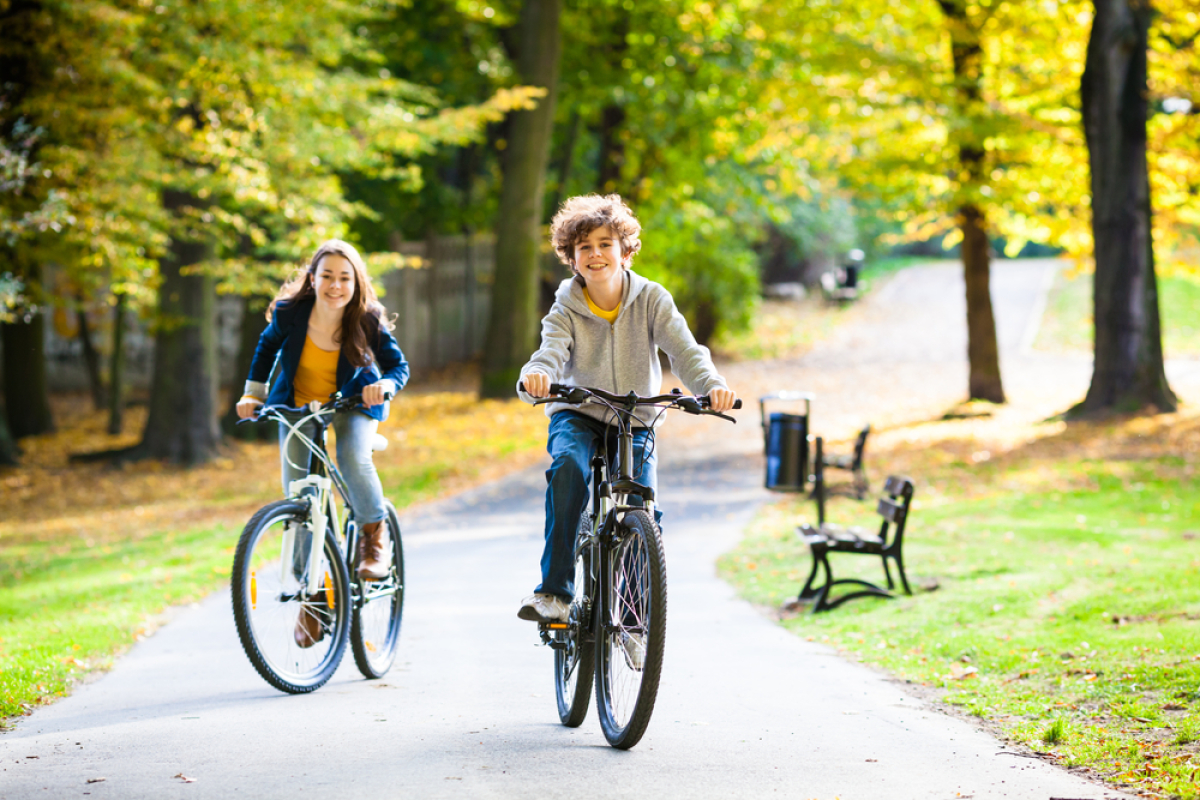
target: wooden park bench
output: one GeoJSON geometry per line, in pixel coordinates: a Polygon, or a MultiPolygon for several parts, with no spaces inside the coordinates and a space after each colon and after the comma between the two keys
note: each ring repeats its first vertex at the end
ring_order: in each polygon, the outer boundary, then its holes
{"type": "Polygon", "coordinates": [[[894,597],[895,585],[888,561],[894,562],[905,594],[912,595],[905,572],[902,551],[903,539],[914,490],[913,482],[908,477],[892,475],[888,477],[876,510],[883,519],[878,535],[859,528],[849,528],[824,522],[824,493],[821,442],[818,437],[814,493],[818,506],[818,526],[802,525],[797,531],[809,547],[813,562],[811,571],[797,598],[801,602],[812,601],[812,613],[835,608],[848,600],[865,596],[894,597]],[[852,578],[834,579],[828,555],[835,552],[881,557],[887,585],[886,589],[870,582],[852,578]],[[835,599],[830,599],[831,589],[840,585],[861,587],[835,599]],[[823,582],[814,586],[819,572],[823,573],[823,582]]]}
{"type": "Polygon", "coordinates": [[[837,455],[825,453],[822,457],[822,463],[824,467],[839,469],[851,472],[853,476],[853,494],[858,499],[864,499],[869,490],[869,484],[865,474],[864,458],[866,441],[872,427],[868,424],[860,430],[856,438],[852,454],[837,455]]]}

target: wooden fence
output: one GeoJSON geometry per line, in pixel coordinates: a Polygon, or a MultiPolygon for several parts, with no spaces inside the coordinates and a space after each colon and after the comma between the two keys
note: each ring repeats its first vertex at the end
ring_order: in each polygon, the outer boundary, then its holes
{"type": "Polygon", "coordinates": [[[396,315],[395,335],[415,375],[453,363],[472,359],[481,353],[487,325],[494,268],[494,238],[490,235],[476,235],[469,240],[463,236],[435,237],[420,243],[402,243],[397,248],[403,255],[420,257],[421,267],[393,270],[381,277],[385,294],[382,300],[389,312],[396,315]]]}

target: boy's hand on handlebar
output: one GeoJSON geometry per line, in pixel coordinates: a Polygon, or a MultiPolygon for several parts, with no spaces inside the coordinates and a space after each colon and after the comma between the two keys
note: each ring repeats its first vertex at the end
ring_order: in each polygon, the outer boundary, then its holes
{"type": "Polygon", "coordinates": [[[526,393],[536,398],[544,398],[550,395],[551,378],[545,374],[533,372],[524,376],[523,381],[524,389],[526,393]]]}
{"type": "Polygon", "coordinates": [[[715,388],[709,393],[710,405],[710,409],[717,412],[725,412],[733,409],[738,396],[733,390],[724,388],[715,388]]]}
{"type": "Polygon", "coordinates": [[[240,419],[250,419],[256,416],[257,410],[264,405],[263,401],[252,397],[243,397],[236,405],[236,410],[240,419]]]}
{"type": "Polygon", "coordinates": [[[383,380],[365,387],[362,391],[362,399],[363,405],[370,407],[382,404],[388,400],[393,392],[393,385],[391,381],[387,380],[383,380]]]}

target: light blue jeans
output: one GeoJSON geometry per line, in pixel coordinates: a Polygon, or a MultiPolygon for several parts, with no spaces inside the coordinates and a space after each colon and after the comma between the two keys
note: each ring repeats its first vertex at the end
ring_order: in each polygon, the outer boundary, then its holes
{"type": "MultiPolygon", "coordinates": [[[[359,525],[382,521],[386,515],[382,486],[373,461],[372,443],[379,424],[376,420],[357,412],[335,414],[332,425],[336,438],[336,463],[346,482],[354,515],[359,525]]],[[[280,424],[282,483],[285,496],[291,481],[305,477],[310,456],[309,448],[294,435],[287,444],[287,453],[283,450],[289,430],[280,424]]],[[[315,434],[315,422],[310,420],[299,429],[310,438],[315,434]]]]}

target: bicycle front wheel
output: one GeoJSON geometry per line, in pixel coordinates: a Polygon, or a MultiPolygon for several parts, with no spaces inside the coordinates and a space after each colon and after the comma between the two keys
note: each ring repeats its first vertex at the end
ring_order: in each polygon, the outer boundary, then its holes
{"type": "Polygon", "coordinates": [[[359,597],[353,616],[350,639],[355,663],[365,678],[378,678],[387,673],[394,661],[398,648],[404,598],[404,559],[399,522],[394,506],[387,500],[384,533],[384,556],[390,555],[391,567],[387,576],[380,581],[367,581],[356,578],[359,597]]]}
{"type": "Polygon", "coordinates": [[[595,644],[591,637],[591,626],[594,547],[586,543],[591,534],[592,514],[584,513],[581,518],[575,542],[574,598],[571,605],[569,621],[571,625],[570,630],[557,632],[554,651],[556,696],[560,720],[566,727],[578,727],[585,719],[589,704],[595,666],[594,656],[595,644]]]}
{"type": "Polygon", "coordinates": [[[241,642],[254,668],[273,687],[292,694],[311,692],[326,683],[336,670],[344,654],[350,619],[347,569],[332,531],[328,531],[315,564],[309,564],[312,537],[307,504],[285,499],[263,507],[248,522],[237,545],[231,581],[234,618],[241,642]],[[314,570],[320,587],[313,595],[307,592],[308,577],[314,570]]]}
{"type": "Polygon", "coordinates": [[[666,615],[666,578],[661,536],[656,525],[644,510],[626,512],[618,527],[615,544],[604,551],[602,616],[598,634],[598,667],[595,676],[598,710],[604,735],[611,745],[620,749],[630,749],[641,739],[649,722],[657,694],[664,650],[666,615]]]}

